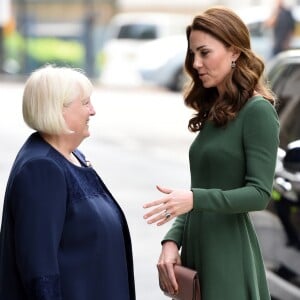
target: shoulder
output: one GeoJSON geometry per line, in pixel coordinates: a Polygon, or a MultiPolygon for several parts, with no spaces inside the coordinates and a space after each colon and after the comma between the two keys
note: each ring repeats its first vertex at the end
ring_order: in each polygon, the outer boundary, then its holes
{"type": "Polygon", "coordinates": [[[280,126],[278,116],[274,106],[267,100],[260,96],[257,96],[250,99],[241,112],[241,121],[242,127],[246,137],[252,137],[257,140],[259,136],[263,136],[262,139],[266,139],[266,136],[270,136],[274,137],[274,139],[278,140],[279,130],[280,126]]]}
{"type": "Polygon", "coordinates": [[[278,133],[279,127],[279,121],[277,113],[275,107],[267,100],[261,96],[256,96],[251,98],[250,98],[241,111],[238,117],[239,118],[243,128],[246,131],[256,132],[255,136],[258,135],[260,131],[264,128],[264,130],[270,131],[278,133]]]}
{"type": "Polygon", "coordinates": [[[16,164],[12,169],[10,175],[9,182],[13,184],[15,189],[23,190],[30,189],[34,186],[36,190],[44,189],[46,185],[47,186],[52,187],[57,190],[65,186],[66,180],[66,176],[63,167],[53,160],[47,157],[36,157],[27,159],[21,164],[16,164]]]}
{"type": "Polygon", "coordinates": [[[32,173],[35,169],[37,172],[41,172],[44,170],[56,170],[58,171],[62,169],[61,165],[52,157],[51,152],[51,147],[46,143],[43,140],[38,134],[32,134],[27,140],[22,147],[18,153],[16,158],[12,169],[12,173],[17,174],[25,170],[30,170],[32,173]]]}
{"type": "Polygon", "coordinates": [[[255,116],[262,115],[272,115],[277,117],[277,113],[275,108],[269,101],[262,97],[263,96],[258,95],[253,97],[248,100],[241,112],[246,115],[252,115],[250,116],[257,115],[255,116]]]}

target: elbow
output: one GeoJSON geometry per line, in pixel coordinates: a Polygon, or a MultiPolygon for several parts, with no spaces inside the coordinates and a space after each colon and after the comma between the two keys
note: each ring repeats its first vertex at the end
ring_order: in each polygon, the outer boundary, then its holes
{"type": "Polygon", "coordinates": [[[258,196],[259,201],[256,202],[256,209],[254,209],[258,211],[265,210],[267,208],[271,199],[271,194],[269,192],[262,190],[261,190],[257,192],[259,192],[259,198],[258,196]]]}

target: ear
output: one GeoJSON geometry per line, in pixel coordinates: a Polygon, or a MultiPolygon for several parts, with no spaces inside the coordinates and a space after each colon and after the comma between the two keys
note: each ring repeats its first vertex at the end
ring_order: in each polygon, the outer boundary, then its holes
{"type": "Polygon", "coordinates": [[[232,47],[232,61],[236,61],[239,57],[241,52],[240,50],[234,47],[232,47]]]}

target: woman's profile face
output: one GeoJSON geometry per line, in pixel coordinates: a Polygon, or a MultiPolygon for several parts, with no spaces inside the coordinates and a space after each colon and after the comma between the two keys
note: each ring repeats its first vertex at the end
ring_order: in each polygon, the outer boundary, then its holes
{"type": "Polygon", "coordinates": [[[193,55],[193,68],[198,72],[199,78],[202,82],[204,87],[207,88],[216,87],[221,95],[222,92],[222,88],[225,77],[232,71],[231,63],[236,60],[238,56],[234,52],[231,47],[225,47],[225,45],[213,36],[203,31],[197,30],[192,30],[190,34],[189,39],[190,50],[193,55]]]}
{"type": "Polygon", "coordinates": [[[90,98],[82,99],[80,97],[76,97],[67,107],[64,107],[63,115],[68,128],[73,131],[76,136],[77,136],[79,140],[82,140],[90,135],[89,128],[89,120],[91,116],[95,115],[95,111],[90,98]]]}

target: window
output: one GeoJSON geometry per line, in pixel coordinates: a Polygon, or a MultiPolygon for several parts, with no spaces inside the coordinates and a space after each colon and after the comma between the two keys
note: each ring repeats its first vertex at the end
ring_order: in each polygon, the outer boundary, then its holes
{"type": "Polygon", "coordinates": [[[117,37],[119,39],[135,39],[142,40],[153,39],[157,38],[157,30],[156,26],[149,24],[140,24],[136,23],[138,24],[128,24],[121,26],[119,33],[117,37]]]}

